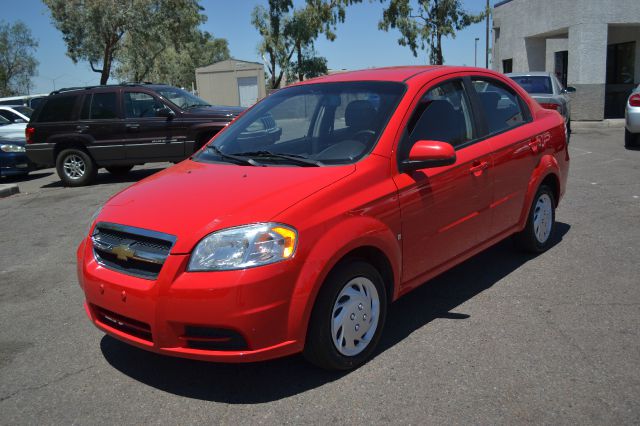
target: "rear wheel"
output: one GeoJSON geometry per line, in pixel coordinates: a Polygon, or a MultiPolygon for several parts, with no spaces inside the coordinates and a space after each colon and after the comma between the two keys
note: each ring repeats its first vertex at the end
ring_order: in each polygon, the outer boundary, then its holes
{"type": "Polygon", "coordinates": [[[639,145],[640,134],[635,134],[630,132],[625,128],[625,147],[628,148],[638,147],[639,145]]]}
{"type": "Polygon", "coordinates": [[[115,176],[123,176],[127,174],[133,167],[133,165],[128,165],[126,166],[114,166],[104,167],[107,171],[115,176]]]}
{"type": "Polygon", "coordinates": [[[530,209],[525,229],[519,233],[515,235],[515,243],[522,249],[534,253],[540,253],[545,251],[550,247],[553,233],[555,226],[555,199],[552,189],[546,185],[541,185],[537,192],[530,209]]]}
{"type": "Polygon", "coordinates": [[[371,264],[361,261],[350,261],[338,265],[329,275],[318,295],[310,320],[304,352],[305,358],[316,365],[329,370],[346,370],[355,368],[367,361],[373,353],[382,333],[387,308],[385,287],[380,273],[371,264]]]}
{"type": "Polygon", "coordinates": [[[87,153],[80,149],[74,148],[70,148],[64,150],[59,153],[56,159],[56,170],[61,180],[65,186],[75,187],[87,185],[93,181],[97,173],[97,168],[92,158],[87,153]]]}

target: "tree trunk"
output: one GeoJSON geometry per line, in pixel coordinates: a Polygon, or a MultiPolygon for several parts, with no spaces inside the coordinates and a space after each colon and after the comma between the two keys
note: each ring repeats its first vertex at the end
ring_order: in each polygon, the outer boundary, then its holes
{"type": "Polygon", "coordinates": [[[297,53],[297,62],[298,74],[298,78],[300,82],[303,81],[304,77],[302,66],[302,54],[301,43],[298,41],[296,45],[297,53]]]}
{"type": "Polygon", "coordinates": [[[111,46],[107,45],[105,48],[103,60],[103,67],[101,72],[100,85],[106,85],[110,74],[111,63],[112,59],[112,55],[111,46]]]}
{"type": "Polygon", "coordinates": [[[441,35],[439,32],[436,37],[437,42],[436,51],[436,65],[443,65],[442,45],[441,44],[441,35]]]}

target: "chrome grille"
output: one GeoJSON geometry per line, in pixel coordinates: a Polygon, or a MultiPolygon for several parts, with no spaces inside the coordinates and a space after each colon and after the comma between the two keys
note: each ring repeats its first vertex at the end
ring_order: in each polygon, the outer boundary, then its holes
{"type": "Polygon", "coordinates": [[[101,222],[96,225],[92,238],[95,258],[100,264],[110,269],[127,274],[147,279],[155,279],[159,273],[176,240],[174,236],[154,231],[105,222],[101,222]]]}

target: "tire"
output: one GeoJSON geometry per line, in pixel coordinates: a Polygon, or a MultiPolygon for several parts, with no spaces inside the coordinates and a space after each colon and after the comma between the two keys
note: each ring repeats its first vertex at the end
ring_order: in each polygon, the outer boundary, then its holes
{"type": "Polygon", "coordinates": [[[303,354],[308,361],[326,370],[348,370],[360,366],[370,358],[380,339],[387,313],[387,296],[383,280],[378,270],[368,263],[360,260],[354,260],[341,263],[330,273],[319,292],[313,309],[308,328],[306,342],[303,354]],[[345,333],[345,324],[353,325],[353,329],[349,328],[349,333],[345,333]]]}
{"type": "Polygon", "coordinates": [[[61,180],[65,186],[74,187],[85,186],[92,182],[95,178],[97,174],[97,168],[92,158],[84,150],[74,148],[65,149],[59,153],[56,159],[56,170],[61,180]]]}
{"type": "Polygon", "coordinates": [[[130,172],[132,170],[133,166],[134,165],[128,165],[126,166],[115,166],[105,167],[106,170],[111,174],[115,176],[123,176],[130,172]]]}
{"type": "Polygon", "coordinates": [[[515,235],[515,241],[517,246],[522,250],[533,253],[541,253],[545,251],[550,247],[555,227],[555,207],[556,203],[554,194],[550,187],[546,185],[541,185],[534,198],[528,216],[526,225],[523,231],[515,235]]]}
{"type": "Polygon", "coordinates": [[[625,127],[625,147],[628,148],[634,148],[639,146],[640,145],[638,141],[640,135],[629,132],[625,127]]]}

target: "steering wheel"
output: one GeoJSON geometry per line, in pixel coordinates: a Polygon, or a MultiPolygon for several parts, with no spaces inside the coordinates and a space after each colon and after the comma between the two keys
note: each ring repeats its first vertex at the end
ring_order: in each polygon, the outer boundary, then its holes
{"type": "Polygon", "coordinates": [[[364,129],[364,130],[357,131],[352,137],[364,143],[365,144],[367,144],[374,135],[375,137],[375,132],[372,130],[368,129],[364,129]]]}

